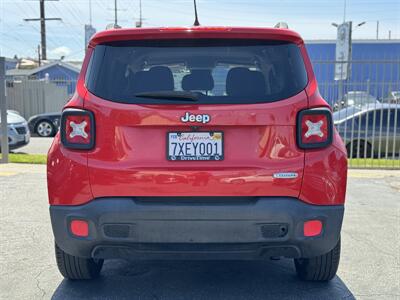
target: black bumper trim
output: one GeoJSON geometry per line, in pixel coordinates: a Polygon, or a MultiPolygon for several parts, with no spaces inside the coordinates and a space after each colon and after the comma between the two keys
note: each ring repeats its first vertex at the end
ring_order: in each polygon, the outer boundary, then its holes
{"type": "Polygon", "coordinates": [[[339,239],[344,210],[344,205],[328,206],[320,206],[307,204],[295,198],[283,197],[255,197],[249,202],[231,201],[224,196],[224,201],[197,203],[190,202],[162,201],[148,203],[133,197],[131,198],[100,198],[79,206],[50,206],[51,221],[56,242],[61,249],[70,254],[81,257],[149,259],[260,259],[274,256],[295,257],[313,257],[329,252],[336,244],[339,239]],[[68,229],[69,221],[74,218],[89,220],[89,238],[75,238],[68,229]],[[303,237],[303,222],[311,219],[320,219],[323,223],[323,232],[317,237],[303,237]],[[286,232],[274,234],[276,228],[285,228],[286,232]],[[268,226],[266,232],[263,226],[268,226]]]}
{"type": "Polygon", "coordinates": [[[25,140],[21,141],[20,141],[14,144],[9,144],[9,150],[13,150],[24,146],[28,144],[30,142],[26,142],[25,140]]]}

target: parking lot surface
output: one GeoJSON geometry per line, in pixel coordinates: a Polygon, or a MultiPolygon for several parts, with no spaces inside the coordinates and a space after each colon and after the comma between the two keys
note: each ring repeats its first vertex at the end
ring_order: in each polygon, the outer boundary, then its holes
{"type": "Polygon", "coordinates": [[[342,256],[337,278],[326,284],[301,282],[296,278],[292,261],[283,259],[278,261],[194,262],[177,261],[165,262],[127,262],[120,260],[107,261],[99,279],[93,281],[71,282],[63,279],[56,268],[53,250],[53,239],[48,211],[45,166],[41,165],[22,165],[0,165],[0,182],[1,220],[0,235],[0,299],[184,299],[363,299],[400,299],[400,171],[352,170],[349,175],[347,203],[342,235],[342,256]]]}
{"type": "Polygon", "coordinates": [[[11,152],[16,153],[37,154],[47,154],[53,140],[53,138],[52,137],[48,138],[38,137],[31,137],[29,144],[23,147],[16,149],[11,152]]]}

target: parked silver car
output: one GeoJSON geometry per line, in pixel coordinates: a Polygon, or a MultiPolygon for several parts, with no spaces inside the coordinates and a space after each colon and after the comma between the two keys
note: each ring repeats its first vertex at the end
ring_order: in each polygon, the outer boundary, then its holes
{"type": "Polygon", "coordinates": [[[334,103],[333,107],[334,111],[340,110],[347,107],[351,107],[356,106],[354,107],[360,108],[366,105],[376,104],[380,104],[379,100],[378,99],[364,91],[349,91],[344,95],[342,99],[334,103]]]}
{"type": "Polygon", "coordinates": [[[353,106],[337,111],[333,114],[334,123],[346,146],[348,157],[355,158],[371,158],[376,156],[381,157],[398,157],[400,154],[400,105],[396,104],[370,104],[360,108],[353,106]]]}
{"type": "MultiPolygon", "coordinates": [[[[7,110],[8,140],[10,150],[16,149],[24,146],[29,143],[30,139],[30,133],[27,122],[17,111],[7,110]]],[[[0,125],[2,121],[0,117],[0,125]]],[[[1,130],[0,132],[0,140],[1,138],[1,130]]]]}

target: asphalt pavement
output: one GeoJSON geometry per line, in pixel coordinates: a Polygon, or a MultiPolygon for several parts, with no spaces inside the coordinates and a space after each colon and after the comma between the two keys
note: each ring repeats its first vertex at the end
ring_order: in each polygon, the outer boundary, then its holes
{"type": "Polygon", "coordinates": [[[120,260],[106,261],[99,280],[76,282],[64,280],[58,272],[54,258],[53,239],[48,211],[45,169],[45,165],[0,165],[0,199],[1,203],[0,218],[0,299],[218,299],[400,299],[400,171],[352,170],[349,175],[347,204],[342,234],[342,254],[338,275],[329,283],[311,283],[298,280],[291,260],[267,261],[217,261],[127,262],[120,260]]]}
{"type": "Polygon", "coordinates": [[[27,145],[17,149],[13,150],[12,153],[17,153],[36,154],[47,154],[48,151],[52,143],[53,139],[52,137],[48,138],[40,137],[32,137],[31,136],[30,141],[27,145]]]}

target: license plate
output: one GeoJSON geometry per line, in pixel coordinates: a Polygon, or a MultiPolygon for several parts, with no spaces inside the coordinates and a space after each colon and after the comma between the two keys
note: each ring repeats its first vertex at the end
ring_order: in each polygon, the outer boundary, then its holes
{"type": "Polygon", "coordinates": [[[169,132],[167,136],[167,159],[174,161],[219,161],[224,159],[223,152],[223,132],[169,132]]]}

